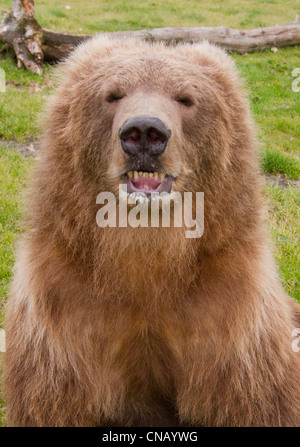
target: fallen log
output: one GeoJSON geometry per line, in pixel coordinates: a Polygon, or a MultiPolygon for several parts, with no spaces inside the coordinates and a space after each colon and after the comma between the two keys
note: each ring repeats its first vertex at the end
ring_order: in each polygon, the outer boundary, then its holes
{"type": "MultiPolygon", "coordinates": [[[[297,16],[295,21],[286,25],[278,25],[250,30],[241,30],[231,29],[224,26],[218,27],[198,27],[166,28],[159,28],[150,30],[130,31],[121,31],[110,33],[102,33],[115,38],[132,38],[144,40],[150,42],[163,42],[168,45],[174,45],[185,42],[192,43],[200,42],[206,40],[219,46],[229,51],[237,52],[242,54],[273,47],[282,47],[300,44],[300,29],[299,16],[297,16]]],[[[92,36],[53,32],[42,27],[42,42],[44,54],[47,59],[60,59],[64,57],[77,45],[92,36]]]]}
{"type": "MultiPolygon", "coordinates": [[[[206,40],[227,50],[237,52],[242,54],[273,47],[280,47],[296,45],[300,44],[300,29],[299,16],[296,16],[296,21],[286,25],[278,25],[250,30],[242,30],[232,29],[224,26],[216,27],[197,27],[163,28],[135,31],[119,31],[111,33],[102,33],[116,39],[131,38],[139,39],[151,42],[162,42],[168,45],[175,45],[181,43],[195,43],[206,40]]],[[[43,59],[50,61],[63,59],[80,43],[93,36],[81,34],[73,34],[62,32],[55,32],[42,27],[37,23],[33,16],[34,12],[34,0],[13,0],[13,10],[4,12],[2,21],[0,25],[0,41],[13,45],[19,65],[23,65],[31,71],[40,72],[43,59]]]]}

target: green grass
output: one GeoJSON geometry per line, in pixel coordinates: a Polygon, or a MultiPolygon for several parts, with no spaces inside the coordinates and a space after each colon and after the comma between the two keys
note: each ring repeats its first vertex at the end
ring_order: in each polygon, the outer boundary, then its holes
{"type": "Polygon", "coordinates": [[[14,258],[14,245],[17,237],[21,230],[20,223],[20,219],[22,210],[23,198],[23,193],[28,177],[30,171],[34,164],[34,160],[30,158],[24,158],[20,153],[15,150],[6,148],[4,149],[0,147],[0,239],[0,327],[3,316],[3,306],[7,295],[9,282],[11,277],[14,258]]]}
{"type": "Polygon", "coordinates": [[[299,267],[300,251],[300,188],[291,187],[284,189],[278,186],[269,186],[265,186],[265,191],[269,208],[269,221],[273,243],[274,251],[277,262],[279,266],[283,285],[288,294],[294,297],[300,301],[300,271],[299,267]]]}
{"type": "MultiPolygon", "coordinates": [[[[283,3],[278,0],[252,0],[210,1],[186,0],[145,1],[129,0],[105,0],[94,2],[83,2],[79,0],[37,0],[36,5],[36,18],[41,25],[54,30],[93,34],[100,31],[128,30],[168,26],[217,26],[224,25],[234,28],[251,28],[292,22],[300,10],[300,5],[293,0],[287,0],[283,3]],[[66,9],[65,5],[70,5],[72,9],[66,9]]],[[[39,137],[39,114],[54,85],[51,75],[53,69],[45,63],[43,77],[35,75],[23,69],[17,69],[15,59],[1,54],[0,59],[0,68],[4,69],[8,83],[6,93],[0,93],[0,327],[3,319],[3,306],[7,296],[14,258],[14,247],[22,228],[19,220],[22,214],[23,193],[34,164],[34,160],[25,158],[12,148],[1,148],[1,139],[25,142],[39,137]]],[[[293,179],[300,179],[300,93],[292,92],[292,71],[300,65],[300,47],[280,49],[275,54],[269,50],[245,55],[233,55],[248,90],[253,115],[257,126],[260,145],[259,154],[263,171],[267,174],[281,175],[293,179]]],[[[269,224],[276,258],[285,290],[300,301],[300,270],[299,266],[300,250],[300,190],[295,186],[284,189],[273,185],[265,185],[264,192],[269,208],[269,224]]],[[[0,10],[11,8],[11,0],[0,0],[0,10]]],[[[0,426],[2,404],[0,398],[0,426]]]]}
{"type": "Polygon", "coordinates": [[[2,57],[0,60],[0,68],[5,71],[7,84],[5,93],[0,93],[0,138],[13,139],[22,142],[28,140],[36,139],[39,134],[39,130],[38,117],[47,96],[51,90],[53,83],[50,78],[50,74],[53,69],[47,64],[44,67],[44,77],[29,72],[24,69],[18,69],[16,65],[15,60],[10,57],[2,57]]]}
{"type": "MultiPolygon", "coordinates": [[[[36,5],[36,18],[41,25],[54,30],[63,30],[76,33],[92,33],[96,31],[114,31],[169,26],[190,26],[205,25],[218,26],[225,25],[235,28],[253,28],[261,26],[268,26],[276,24],[283,24],[293,21],[299,12],[299,4],[294,0],[287,0],[283,3],[277,0],[250,0],[246,1],[238,0],[223,1],[193,0],[184,1],[180,0],[101,0],[85,2],[78,0],[37,0],[36,5]],[[68,4],[72,9],[65,9],[68,4]]],[[[0,0],[4,8],[11,8],[11,0],[0,0]]]]}
{"type": "Polygon", "coordinates": [[[264,172],[278,174],[284,174],[292,178],[297,178],[300,174],[300,153],[299,149],[300,131],[300,92],[296,93],[292,89],[292,83],[294,79],[292,75],[293,69],[300,66],[300,47],[291,47],[289,48],[279,49],[277,53],[273,53],[269,50],[247,55],[233,55],[239,69],[246,82],[249,92],[253,114],[259,133],[259,140],[261,144],[260,155],[264,172]]]}
{"type": "Polygon", "coordinates": [[[299,177],[300,171],[300,165],[299,160],[289,154],[285,154],[279,150],[275,149],[271,149],[267,148],[261,155],[261,162],[263,170],[268,173],[275,174],[286,174],[289,178],[296,179],[299,177]]]}

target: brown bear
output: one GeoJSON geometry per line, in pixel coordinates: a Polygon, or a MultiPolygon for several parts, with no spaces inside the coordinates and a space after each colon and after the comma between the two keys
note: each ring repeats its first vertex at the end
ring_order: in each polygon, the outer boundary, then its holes
{"type": "Polygon", "coordinates": [[[282,291],[264,228],[264,216],[254,132],[244,92],[232,59],[220,49],[206,43],[173,47],[130,40],[115,40],[99,36],[81,45],[59,69],[60,85],[51,100],[45,115],[41,154],[28,207],[27,230],[20,244],[5,323],[7,350],[5,357],[4,376],[7,422],[13,426],[153,426],[172,425],[209,426],[300,426],[300,354],[292,349],[292,330],[300,325],[299,306],[282,291]],[[152,210],[152,193],[158,193],[161,202],[174,193],[204,192],[204,231],[201,237],[186,237],[185,225],[155,226],[98,226],[96,217],[100,208],[96,198],[102,191],[114,194],[118,206],[120,186],[126,185],[128,197],[141,192],[152,210]]]}

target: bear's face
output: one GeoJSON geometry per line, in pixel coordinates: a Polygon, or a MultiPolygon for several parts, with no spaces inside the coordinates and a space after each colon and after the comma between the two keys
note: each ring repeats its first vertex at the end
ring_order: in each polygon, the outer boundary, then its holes
{"type": "MultiPolygon", "coordinates": [[[[129,192],[140,191],[148,194],[152,192],[191,191],[202,191],[222,170],[226,170],[230,154],[230,146],[233,141],[239,110],[244,108],[235,92],[230,74],[231,62],[220,50],[207,45],[170,48],[159,45],[152,46],[135,42],[118,42],[97,39],[80,48],[68,64],[67,81],[62,91],[65,101],[68,105],[68,124],[64,131],[64,136],[70,136],[70,146],[74,146],[74,158],[83,171],[87,171],[101,189],[116,193],[120,183],[126,184],[129,192]]],[[[232,70],[232,79],[236,74],[232,70]]]]}

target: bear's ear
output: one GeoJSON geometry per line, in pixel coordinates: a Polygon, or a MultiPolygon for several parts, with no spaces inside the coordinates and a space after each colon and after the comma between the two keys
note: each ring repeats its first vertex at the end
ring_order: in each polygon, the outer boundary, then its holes
{"type": "Polygon", "coordinates": [[[182,47],[190,50],[193,61],[203,66],[211,66],[216,68],[218,67],[223,71],[229,73],[236,73],[236,68],[234,60],[221,48],[206,41],[202,43],[189,45],[182,47]]]}
{"type": "Polygon", "coordinates": [[[88,39],[76,47],[76,49],[70,54],[68,58],[59,64],[56,70],[57,77],[64,83],[66,79],[72,82],[77,82],[82,78],[88,77],[91,71],[99,69],[106,58],[113,56],[115,52],[121,53],[123,49],[134,55],[136,54],[138,48],[143,48],[150,46],[144,42],[131,39],[125,39],[113,38],[103,35],[97,35],[88,39]]]}
{"type": "Polygon", "coordinates": [[[66,59],[59,64],[56,70],[56,75],[62,82],[66,79],[78,80],[93,67],[101,65],[101,61],[110,56],[114,48],[118,48],[120,45],[116,39],[112,39],[103,35],[97,35],[88,39],[77,46],[67,59],[66,59]]]}
{"type": "Polygon", "coordinates": [[[112,39],[107,36],[103,35],[97,35],[95,36],[84,41],[84,42],[77,46],[75,50],[71,54],[68,59],[69,62],[78,61],[82,63],[87,60],[91,60],[92,57],[100,56],[104,57],[111,54],[112,49],[117,46],[116,39],[112,39]]]}
{"type": "Polygon", "coordinates": [[[190,61],[199,67],[202,72],[205,71],[210,76],[222,84],[230,84],[234,89],[240,88],[244,89],[244,84],[242,79],[239,74],[238,70],[232,57],[221,48],[207,42],[202,42],[204,43],[187,45],[186,48],[190,53],[188,56],[190,61]]]}

